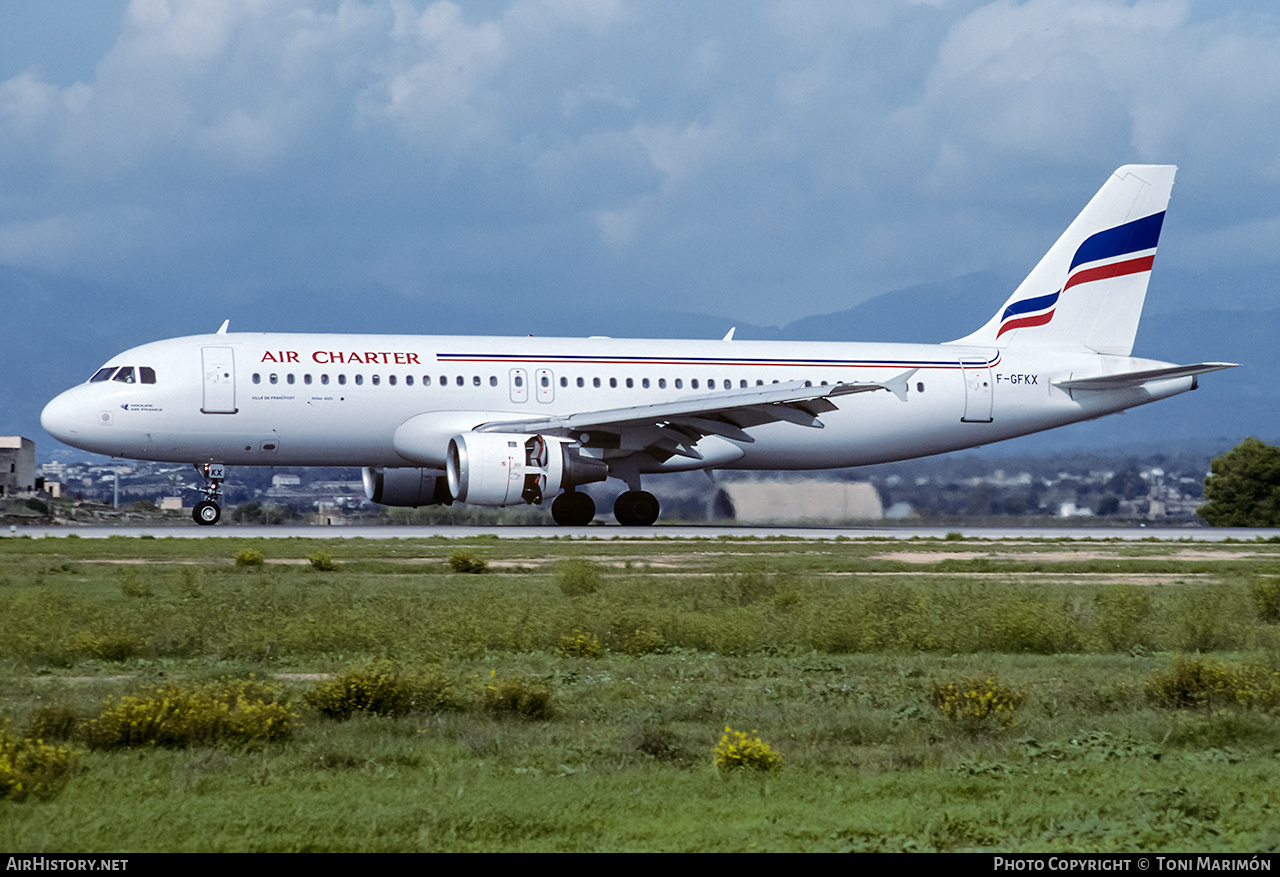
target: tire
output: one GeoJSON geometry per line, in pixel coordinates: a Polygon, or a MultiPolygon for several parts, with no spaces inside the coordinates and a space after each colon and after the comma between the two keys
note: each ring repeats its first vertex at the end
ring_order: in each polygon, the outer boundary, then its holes
{"type": "Polygon", "coordinates": [[[193,520],[198,524],[207,526],[216,524],[220,520],[221,514],[220,508],[215,502],[205,500],[198,503],[194,506],[192,513],[193,520]]]}
{"type": "Polygon", "coordinates": [[[614,505],[614,515],[620,525],[627,526],[652,526],[659,517],[660,507],[658,500],[650,493],[646,491],[628,491],[619,495],[614,505]]]}
{"type": "Polygon", "coordinates": [[[575,491],[567,491],[557,496],[553,502],[551,510],[553,519],[559,526],[586,526],[594,519],[596,511],[595,503],[588,494],[575,491]]]}

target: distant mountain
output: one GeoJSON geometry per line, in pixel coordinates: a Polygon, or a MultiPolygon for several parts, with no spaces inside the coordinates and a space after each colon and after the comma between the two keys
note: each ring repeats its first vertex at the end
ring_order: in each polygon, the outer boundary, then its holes
{"type": "Polygon", "coordinates": [[[975,273],[943,282],[920,285],[876,296],[848,310],[800,319],[781,328],[778,337],[790,340],[852,341],[873,341],[939,343],[965,336],[983,325],[1007,298],[1015,286],[1005,279],[986,273],[975,273]]]}

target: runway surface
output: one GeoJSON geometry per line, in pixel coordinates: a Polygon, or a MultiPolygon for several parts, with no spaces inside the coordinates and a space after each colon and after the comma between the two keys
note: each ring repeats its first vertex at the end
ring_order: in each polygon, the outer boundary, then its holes
{"type": "Polygon", "coordinates": [[[1280,539],[1280,529],[1185,527],[1142,527],[1120,528],[1090,527],[842,527],[755,527],[662,525],[651,527],[624,527],[613,525],[595,525],[586,527],[526,526],[489,527],[467,526],[247,526],[221,525],[206,527],[188,524],[175,526],[99,527],[88,526],[16,527],[0,533],[0,539],[13,537],[56,538],[74,534],[82,538],[135,537],[176,538],[201,538],[416,539],[437,537],[463,539],[485,535],[506,539],[574,538],[611,540],[660,539],[758,539],[781,538],[806,540],[863,539],[890,540],[941,539],[956,531],[966,539],[991,540],[1033,539],[1100,540],[1104,539],[1218,542],[1232,540],[1280,539]]]}

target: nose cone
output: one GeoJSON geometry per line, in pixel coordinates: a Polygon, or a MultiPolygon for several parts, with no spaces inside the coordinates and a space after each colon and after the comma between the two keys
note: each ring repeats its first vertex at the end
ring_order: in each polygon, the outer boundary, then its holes
{"type": "Polygon", "coordinates": [[[83,429],[82,424],[84,406],[77,402],[75,389],[63,393],[56,397],[46,405],[41,414],[41,424],[48,433],[66,444],[77,446],[83,429]]]}

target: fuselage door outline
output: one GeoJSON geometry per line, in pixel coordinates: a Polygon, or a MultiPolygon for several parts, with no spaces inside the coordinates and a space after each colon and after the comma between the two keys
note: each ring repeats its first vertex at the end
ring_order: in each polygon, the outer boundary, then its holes
{"type": "Polygon", "coordinates": [[[982,423],[989,423],[993,421],[993,381],[989,361],[985,359],[962,358],[960,363],[965,396],[965,407],[961,422],[982,423]]]}
{"type": "Polygon", "coordinates": [[[527,371],[523,368],[514,368],[509,371],[510,394],[510,398],[513,403],[525,403],[528,399],[528,378],[527,371]]]}
{"type": "Polygon", "coordinates": [[[541,368],[535,371],[536,387],[537,400],[541,403],[549,403],[554,401],[554,375],[550,369],[541,368]]]}
{"type": "Polygon", "coordinates": [[[232,348],[207,346],[201,348],[203,385],[203,397],[201,412],[207,414],[235,414],[238,410],[236,406],[235,385],[234,353],[232,348]]]}

